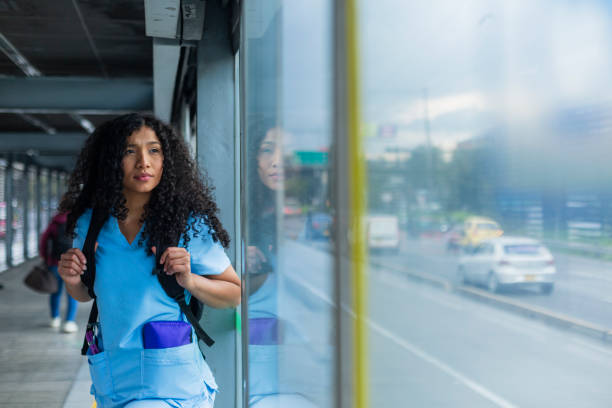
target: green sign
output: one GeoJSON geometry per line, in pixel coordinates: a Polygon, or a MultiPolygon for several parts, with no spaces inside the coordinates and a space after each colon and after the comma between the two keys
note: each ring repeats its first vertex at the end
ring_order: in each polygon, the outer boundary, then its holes
{"type": "Polygon", "coordinates": [[[295,151],[294,154],[294,160],[296,164],[306,166],[324,166],[328,164],[328,152],[314,151],[295,151]]]}

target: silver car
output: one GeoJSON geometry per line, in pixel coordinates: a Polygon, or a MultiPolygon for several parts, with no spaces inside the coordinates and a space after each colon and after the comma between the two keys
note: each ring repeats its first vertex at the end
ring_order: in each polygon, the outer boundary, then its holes
{"type": "Polygon", "coordinates": [[[497,292],[503,287],[538,287],[543,294],[549,294],[553,291],[556,272],[554,258],[548,249],[537,240],[529,238],[505,236],[484,241],[471,251],[461,256],[459,261],[458,272],[460,281],[466,284],[470,283],[485,285],[492,292],[497,292]]]}

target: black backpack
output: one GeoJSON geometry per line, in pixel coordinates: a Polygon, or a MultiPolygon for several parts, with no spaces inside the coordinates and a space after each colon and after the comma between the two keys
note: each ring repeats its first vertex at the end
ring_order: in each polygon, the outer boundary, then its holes
{"type": "Polygon", "coordinates": [[[67,235],[66,230],[66,222],[60,223],[56,223],[57,227],[55,235],[52,236],[51,245],[51,255],[52,259],[59,260],[62,254],[69,250],[72,246],[72,241],[71,237],[67,235]]]}
{"type": "MultiPolygon", "coordinates": [[[[202,315],[203,305],[195,296],[191,297],[189,305],[186,304],[184,288],[178,284],[174,276],[166,275],[163,271],[163,265],[158,264],[162,254],[169,246],[178,244],[178,238],[176,242],[156,245],[156,257],[154,274],[156,274],[160,283],[168,296],[172,298],[178,303],[181,310],[189,322],[194,328],[198,340],[202,340],[207,346],[211,347],[214,343],[213,339],[204,331],[199,322],[202,315]]],[[[96,298],[94,291],[94,285],[96,272],[95,261],[95,244],[100,231],[109,216],[108,212],[100,209],[94,209],[92,215],[84,245],[82,250],[87,260],[87,268],[81,276],[81,280],[87,288],[89,294],[94,300],[90,313],[88,321],[87,330],[90,330],[96,322],[98,317],[98,312],[96,298]]],[[[81,350],[81,355],[86,355],[88,347],[87,339],[84,339],[83,346],[81,350]]]]}

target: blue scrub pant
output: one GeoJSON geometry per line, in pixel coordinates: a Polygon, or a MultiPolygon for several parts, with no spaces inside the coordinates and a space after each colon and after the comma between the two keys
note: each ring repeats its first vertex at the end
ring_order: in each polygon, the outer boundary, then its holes
{"type": "Polygon", "coordinates": [[[160,399],[152,399],[150,400],[145,400],[135,401],[127,404],[124,408],[174,408],[178,407],[178,406],[160,399]]]}
{"type": "MultiPolygon", "coordinates": [[[[127,404],[124,408],[180,408],[184,406],[179,403],[173,400],[161,399],[150,399],[146,400],[133,401],[127,404]]],[[[213,408],[214,400],[208,400],[204,401],[201,401],[195,405],[189,405],[189,407],[200,408],[213,408]]]]}
{"type": "MultiPolygon", "coordinates": [[[[64,285],[62,280],[58,272],[58,266],[52,266],[48,268],[53,272],[56,277],[58,281],[58,291],[55,293],[50,295],[50,305],[51,317],[54,318],[59,317],[60,313],[60,309],[61,297],[64,285]]],[[[70,296],[66,290],[66,297],[68,302],[65,321],[74,321],[76,316],[78,302],[70,296]]]]}

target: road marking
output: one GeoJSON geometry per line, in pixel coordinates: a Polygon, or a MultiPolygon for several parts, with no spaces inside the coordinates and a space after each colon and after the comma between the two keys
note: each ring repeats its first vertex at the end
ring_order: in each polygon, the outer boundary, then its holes
{"type": "Polygon", "coordinates": [[[419,291],[417,292],[420,296],[424,297],[429,300],[437,303],[441,305],[446,307],[451,308],[457,311],[462,311],[465,309],[459,305],[441,297],[425,291],[419,291]]]}
{"type": "Polygon", "coordinates": [[[567,272],[567,275],[580,277],[606,281],[612,283],[612,278],[607,276],[588,272],[580,271],[576,271],[572,270],[567,272]]]}
{"type": "MultiPolygon", "coordinates": [[[[499,326],[508,330],[517,332],[532,338],[541,342],[545,343],[549,340],[546,335],[542,333],[540,328],[536,328],[532,325],[528,326],[526,322],[524,323],[512,322],[509,320],[503,320],[496,318],[491,317],[480,311],[473,311],[474,315],[481,319],[499,326]]],[[[511,317],[506,315],[505,319],[509,319],[511,317]]]]}
{"type": "Polygon", "coordinates": [[[452,368],[419,348],[398,337],[394,334],[368,319],[367,318],[368,325],[381,334],[417,356],[435,366],[464,384],[466,386],[498,406],[505,408],[515,408],[518,407],[493,392],[488,390],[483,386],[452,368]]]}
{"type": "Polygon", "coordinates": [[[591,344],[583,340],[574,337],[573,342],[597,352],[605,354],[608,356],[612,357],[612,351],[611,349],[607,349],[601,346],[591,344]]]}
{"type": "MultiPolygon", "coordinates": [[[[410,352],[428,362],[461,382],[469,388],[498,406],[504,408],[518,408],[517,406],[504,399],[486,388],[450,367],[424,351],[404,340],[367,318],[365,322],[374,330],[393,341],[410,352]]],[[[332,299],[326,294],[313,287],[302,278],[297,276],[290,276],[291,279],[305,287],[317,296],[329,304],[334,305],[332,299]]],[[[354,314],[347,305],[342,305],[342,309],[354,316],[354,314]]]]}
{"type": "Polygon", "coordinates": [[[577,356],[579,358],[583,359],[587,359],[594,363],[609,366],[607,359],[602,359],[600,355],[596,354],[595,350],[585,348],[581,345],[574,343],[568,343],[565,348],[570,352],[577,356]]]}
{"type": "MultiPolygon", "coordinates": [[[[441,305],[458,311],[462,311],[463,307],[446,299],[441,296],[444,292],[437,291],[435,295],[427,290],[414,290],[416,289],[414,284],[410,284],[405,278],[391,272],[382,269],[378,271],[377,276],[378,281],[394,287],[406,288],[412,290],[419,296],[426,298],[426,299],[437,303],[441,305]]],[[[371,272],[368,273],[372,276],[371,272]]]]}

